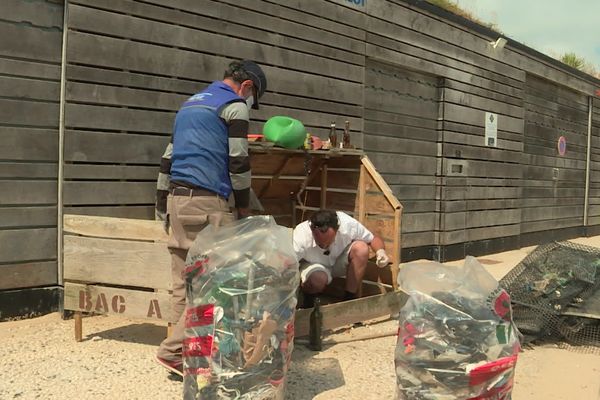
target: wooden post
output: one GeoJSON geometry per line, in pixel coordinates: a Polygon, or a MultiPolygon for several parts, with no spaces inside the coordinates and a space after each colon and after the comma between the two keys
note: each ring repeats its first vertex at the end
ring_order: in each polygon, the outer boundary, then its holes
{"type": "Polygon", "coordinates": [[[365,166],[361,164],[360,169],[359,179],[358,198],[358,209],[357,211],[358,221],[364,224],[365,217],[366,213],[366,176],[367,172],[365,166]]]}
{"type": "Polygon", "coordinates": [[[400,244],[401,226],[401,217],[402,209],[398,207],[395,211],[394,222],[394,232],[395,232],[393,244],[394,248],[392,254],[393,263],[391,267],[392,281],[393,290],[397,290],[397,278],[401,255],[400,249],[401,243],[400,244]]]}
{"type": "MultiPolygon", "coordinates": [[[[59,112],[58,141],[58,151],[57,192],[57,283],[60,287],[64,285],[63,248],[63,192],[64,170],[65,119],[66,91],[67,46],[68,30],[68,19],[69,1],[65,0],[63,6],[63,23],[62,42],[61,65],[60,91],[59,112]]],[[[64,308],[62,301],[59,304],[64,308]]]]}
{"type": "Polygon", "coordinates": [[[320,204],[320,208],[322,209],[326,209],[327,186],[327,171],[328,167],[327,163],[322,164],[321,173],[321,183],[320,204]]]}
{"type": "Polygon", "coordinates": [[[75,339],[78,343],[82,341],[82,312],[78,311],[74,311],[74,319],[75,335],[75,339]]]}

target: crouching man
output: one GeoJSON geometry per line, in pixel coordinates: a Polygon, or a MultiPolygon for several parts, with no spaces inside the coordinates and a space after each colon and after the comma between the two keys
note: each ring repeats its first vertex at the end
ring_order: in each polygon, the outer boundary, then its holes
{"type": "Polygon", "coordinates": [[[389,258],[385,252],[383,240],[372,233],[357,220],[342,212],[329,210],[320,210],[311,216],[310,220],[305,221],[296,226],[293,232],[293,246],[300,263],[301,277],[301,287],[304,297],[303,309],[313,307],[315,295],[323,292],[327,285],[331,283],[333,277],[346,276],[345,296],[344,300],[355,299],[365,274],[369,255],[369,245],[376,254],[376,263],[381,269],[389,264],[389,258]]]}

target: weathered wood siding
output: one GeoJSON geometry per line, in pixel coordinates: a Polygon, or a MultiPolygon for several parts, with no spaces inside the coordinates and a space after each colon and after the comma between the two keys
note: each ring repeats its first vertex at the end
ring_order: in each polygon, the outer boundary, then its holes
{"type": "Polygon", "coordinates": [[[436,182],[437,168],[439,91],[437,78],[368,59],[366,71],[365,98],[364,148],[378,171],[383,176],[395,195],[403,204],[403,224],[402,241],[404,248],[427,244],[435,244],[438,227],[439,215],[436,211],[437,203],[437,187],[436,182]]]}
{"type": "Polygon", "coordinates": [[[304,1],[257,2],[252,0],[198,1],[111,1],[73,0],[69,7],[69,18],[65,157],[66,163],[65,212],[147,218],[152,218],[157,164],[170,135],[175,112],[184,100],[214,80],[221,79],[228,62],[236,58],[252,58],[263,66],[268,78],[268,91],[262,102],[260,111],[252,114],[251,132],[260,132],[264,121],[274,114],[286,114],[299,119],[315,134],[325,134],[327,125],[334,119],[341,127],[346,119],[350,120],[355,142],[361,144],[365,34],[361,27],[363,15],[327,2],[320,2],[307,9],[304,1]],[[327,18],[333,11],[337,15],[336,22],[327,18]]]}
{"type": "MultiPolygon", "coordinates": [[[[253,58],[265,67],[270,84],[260,112],[253,113],[251,132],[260,132],[263,121],[274,114],[287,114],[303,121],[311,133],[326,137],[330,122],[350,121],[354,144],[364,149],[404,206],[403,248],[442,248],[512,237],[516,247],[520,236],[583,225],[588,108],[589,96],[594,96],[588,224],[600,228],[600,82],[570,69],[511,40],[503,50],[489,45],[499,35],[418,0],[368,0],[364,3],[345,0],[71,0],[69,6],[66,76],[64,195],[65,213],[152,218],[158,162],[171,133],[173,118],[182,101],[220,77],[231,58],[253,58]],[[498,114],[498,147],[487,147],[484,142],[485,112],[498,114]],[[561,134],[567,138],[567,154],[558,156],[555,143],[561,134]]],[[[61,0],[8,0],[1,2],[0,36],[0,191],[0,290],[56,284],[56,238],[58,134],[63,5],[61,0]]]]}
{"type": "MultiPolygon", "coordinates": [[[[588,123],[588,97],[537,77],[528,75],[525,94],[526,122],[524,145],[525,157],[523,191],[523,215],[522,232],[524,233],[579,226],[583,226],[588,123]],[[558,150],[558,140],[562,135],[566,138],[566,152],[562,157],[558,150]]],[[[591,193],[592,197],[597,197],[600,193],[591,193]]]]}
{"type": "Polygon", "coordinates": [[[0,5],[0,112],[0,290],[55,285],[57,281],[57,176],[61,49],[63,17],[63,6],[59,3],[41,0],[3,0],[0,5]]]}
{"type": "MultiPolygon", "coordinates": [[[[524,72],[499,60],[490,52],[488,44],[473,34],[401,2],[385,1],[370,1],[367,7],[368,19],[367,32],[367,58],[397,65],[388,69],[399,71],[411,69],[430,76],[429,86],[438,81],[439,109],[432,105],[424,108],[424,100],[432,100],[413,88],[403,100],[399,95],[386,107],[395,109],[397,114],[427,113],[427,122],[421,122],[412,131],[423,149],[424,141],[431,143],[425,154],[406,146],[390,147],[388,151],[418,156],[419,162],[409,164],[409,157],[396,158],[403,165],[427,164],[424,177],[417,182],[406,181],[398,188],[400,201],[413,200],[412,193],[419,191],[421,209],[415,209],[413,203],[405,207],[404,233],[409,237],[403,242],[409,246],[446,245],[520,234],[521,169],[523,122],[523,102],[524,72]],[[486,147],[483,136],[486,110],[499,114],[498,147],[486,147]],[[455,165],[462,167],[460,172],[452,172],[455,165]],[[424,128],[429,129],[427,134],[418,131],[424,128]],[[408,199],[402,193],[410,193],[408,199]],[[419,230],[426,231],[416,236],[419,230]]],[[[369,143],[372,132],[365,130],[365,144],[369,143]]]]}
{"type": "Polygon", "coordinates": [[[590,195],[588,213],[588,224],[592,226],[600,226],[600,98],[593,98],[592,119],[591,155],[590,178],[590,195]]]}

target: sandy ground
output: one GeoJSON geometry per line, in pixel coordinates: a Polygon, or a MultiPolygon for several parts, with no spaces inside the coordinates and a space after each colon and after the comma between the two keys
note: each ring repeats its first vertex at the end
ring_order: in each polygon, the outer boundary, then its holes
{"type": "MultiPolygon", "coordinates": [[[[0,323],[0,399],[176,399],[182,397],[182,383],[170,375],[153,361],[156,348],[166,333],[166,327],[156,324],[107,316],[95,316],[84,319],[84,342],[76,343],[73,338],[73,321],[62,321],[57,313],[30,320],[0,323]]],[[[294,351],[292,368],[289,374],[286,400],[328,399],[394,399],[395,377],[393,359],[396,337],[390,336],[366,340],[355,340],[368,335],[381,334],[394,334],[398,322],[389,320],[328,335],[327,340],[345,342],[326,346],[322,352],[314,353],[298,342],[294,351]]],[[[519,355],[513,400],[600,400],[600,355],[586,353],[581,350],[568,350],[552,346],[543,346],[525,350],[519,355]]],[[[480,261],[495,277],[500,278],[533,249],[529,248],[480,257],[480,261]]],[[[580,243],[600,246],[600,237],[577,239],[580,243]]]]}

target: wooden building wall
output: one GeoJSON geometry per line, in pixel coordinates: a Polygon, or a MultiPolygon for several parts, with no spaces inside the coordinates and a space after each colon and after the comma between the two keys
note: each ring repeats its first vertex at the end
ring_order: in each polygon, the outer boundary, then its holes
{"type": "MultiPolygon", "coordinates": [[[[417,226],[408,222],[403,231],[412,247],[435,245],[446,246],[519,234],[520,225],[521,171],[523,120],[523,92],[525,73],[501,60],[491,52],[487,43],[473,33],[449,23],[400,1],[370,1],[367,7],[367,58],[394,65],[387,68],[398,71],[409,69],[429,76],[431,82],[438,80],[439,90],[439,109],[433,117],[439,121],[433,143],[436,147],[435,158],[427,158],[438,162],[428,172],[432,187],[420,193],[422,204],[435,199],[435,214],[431,208],[424,208],[425,214],[420,214],[407,207],[407,219],[415,221],[417,226]],[[483,139],[485,111],[499,113],[499,145],[495,148],[486,147],[483,139]],[[429,231],[416,236],[409,230],[422,228],[429,231]],[[453,166],[461,167],[460,172],[453,172],[453,166]]],[[[402,192],[425,187],[406,182],[400,190],[400,200],[405,201],[402,192]]],[[[401,112],[406,108],[402,98],[395,98],[389,106],[401,112]]],[[[411,159],[403,157],[397,161],[399,170],[411,169],[411,159]]],[[[421,145],[432,139],[411,128],[411,133],[417,135],[421,145]]],[[[418,93],[413,93],[413,105],[423,99],[418,93]]],[[[416,107],[421,113],[425,107],[416,107]]]]}
{"type": "MultiPolygon", "coordinates": [[[[578,146],[584,141],[586,100],[594,91],[593,79],[586,81],[572,72],[558,66],[547,57],[512,41],[503,49],[495,49],[490,44],[498,35],[422,2],[410,0],[372,0],[366,4],[367,24],[367,67],[374,61],[387,64],[388,71],[395,75],[411,70],[438,80],[439,98],[437,149],[437,167],[435,173],[436,216],[430,211],[420,215],[410,204],[405,209],[408,223],[403,226],[403,243],[413,248],[408,254],[437,257],[444,259],[461,257],[468,254],[519,247],[523,235],[531,237],[527,240],[552,240],[552,230],[579,226],[565,235],[573,237],[582,234],[585,179],[585,152],[578,146]],[[486,112],[498,114],[498,146],[487,147],[484,138],[486,112]],[[566,157],[559,157],[556,148],[557,132],[566,135],[569,149],[566,157]],[[545,177],[556,167],[562,168],[560,182],[545,181],[545,177]],[[548,83],[537,95],[543,97],[538,101],[532,97],[531,88],[539,81],[548,83]],[[417,225],[432,227],[434,231],[419,236],[417,225]],[[556,105],[536,104],[548,97],[556,105]],[[537,203],[549,206],[541,208],[532,205],[537,203]]],[[[365,114],[365,145],[370,144],[369,119],[369,68],[367,68],[365,114]]],[[[429,178],[423,177],[417,184],[413,182],[393,187],[401,193],[409,193],[423,188],[429,178]]],[[[394,159],[396,171],[409,170],[414,166],[409,156],[394,159]]],[[[399,113],[409,112],[402,95],[397,95],[389,106],[399,113]]],[[[417,141],[424,146],[430,138],[422,134],[417,141]]],[[[433,198],[429,195],[424,195],[421,206],[433,198]]],[[[389,167],[374,162],[379,169],[389,167]]],[[[399,148],[396,152],[403,155],[405,150],[399,148]]],[[[414,103],[424,100],[420,96],[414,103]]]]}
{"type": "MultiPolygon", "coordinates": [[[[526,236],[529,242],[551,240],[558,229],[565,237],[600,231],[600,82],[511,40],[503,50],[489,46],[498,34],[419,0],[260,0],[69,0],[67,22],[64,145],[64,212],[152,219],[158,162],[170,135],[173,118],[183,100],[220,77],[231,58],[251,58],[263,65],[270,83],[260,111],[252,114],[251,133],[260,132],[262,123],[272,115],[285,114],[302,120],[311,133],[325,137],[331,120],[340,126],[349,119],[355,145],[364,149],[404,206],[402,245],[406,259],[423,257],[458,258],[467,254],[519,247],[526,236]],[[589,96],[594,97],[588,227],[583,227],[589,96]],[[498,147],[488,147],[484,142],[485,112],[498,114],[498,147]],[[555,143],[561,134],[567,138],[567,154],[560,158],[555,143]]],[[[57,284],[57,175],[63,6],[62,0],[7,0],[0,2],[0,158],[0,290],[48,286],[57,284]]]]}
{"type": "Polygon", "coordinates": [[[213,1],[208,0],[188,1],[183,0],[138,2],[130,0],[117,1],[74,0],[69,3],[69,25],[67,55],[67,93],[65,151],[65,212],[145,218],[152,218],[158,162],[170,135],[174,114],[184,100],[214,80],[221,79],[228,62],[235,58],[252,58],[262,65],[268,77],[268,91],[262,102],[260,111],[252,114],[251,132],[261,132],[262,123],[271,115],[284,114],[300,119],[312,133],[324,135],[332,119],[341,127],[346,119],[350,121],[355,143],[361,144],[364,64],[364,30],[355,27],[362,16],[350,10],[341,13],[337,5],[322,1],[307,10],[306,2],[237,0],[213,1]],[[327,19],[329,13],[336,13],[336,22],[327,19]]]}
{"type": "Polygon", "coordinates": [[[584,95],[528,74],[525,92],[526,124],[524,139],[524,149],[525,155],[522,208],[523,212],[522,232],[527,233],[583,226],[588,124],[588,97],[584,95]],[[562,157],[558,151],[558,140],[562,135],[567,139],[566,153],[562,157]]]}
{"type": "Polygon", "coordinates": [[[370,158],[403,206],[403,226],[402,245],[406,248],[428,244],[435,245],[439,227],[439,219],[437,195],[437,170],[439,94],[438,79],[433,76],[412,71],[369,59],[367,62],[365,83],[364,148],[370,158]]]}
{"type": "Polygon", "coordinates": [[[588,224],[596,228],[589,233],[597,235],[600,230],[600,92],[599,97],[593,98],[592,107],[591,141],[590,184],[590,197],[588,211],[588,224]]]}
{"type": "MultiPolygon", "coordinates": [[[[33,1],[5,0],[0,3],[0,97],[0,290],[57,285],[57,177],[60,76],[63,8],[60,2],[37,0],[33,1]]],[[[7,313],[0,307],[0,320],[7,313]]]]}

